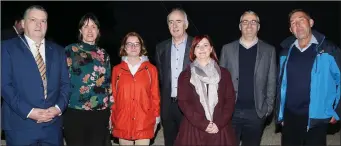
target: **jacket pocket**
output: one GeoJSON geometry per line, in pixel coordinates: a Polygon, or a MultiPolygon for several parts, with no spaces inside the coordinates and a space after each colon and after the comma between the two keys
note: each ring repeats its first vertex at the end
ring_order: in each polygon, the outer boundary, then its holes
{"type": "Polygon", "coordinates": [[[128,124],[126,123],[127,119],[126,118],[128,117],[127,113],[125,113],[123,109],[115,109],[117,110],[112,112],[113,118],[112,116],[113,120],[114,121],[112,121],[114,129],[125,129],[123,128],[129,126],[125,124],[128,124]]]}
{"type": "Polygon", "coordinates": [[[145,108],[147,109],[142,108],[142,105],[140,111],[136,112],[138,113],[138,119],[139,119],[136,124],[136,130],[141,131],[153,129],[155,125],[156,120],[156,116],[155,118],[153,112],[151,108],[145,108]]]}

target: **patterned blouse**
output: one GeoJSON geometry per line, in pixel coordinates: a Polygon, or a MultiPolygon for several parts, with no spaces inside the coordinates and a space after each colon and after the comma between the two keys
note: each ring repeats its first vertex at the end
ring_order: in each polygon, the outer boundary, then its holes
{"type": "Polygon", "coordinates": [[[107,54],[105,50],[95,45],[91,45],[83,42],[69,45],[65,48],[67,59],[67,61],[71,83],[71,88],[70,99],[68,107],[70,108],[82,110],[103,110],[111,107],[113,100],[111,89],[111,67],[109,55],[107,54]]]}

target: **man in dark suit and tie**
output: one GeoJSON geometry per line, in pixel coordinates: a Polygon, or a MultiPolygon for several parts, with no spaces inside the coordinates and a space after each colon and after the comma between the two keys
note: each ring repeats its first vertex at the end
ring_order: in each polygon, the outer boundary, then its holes
{"type": "Polygon", "coordinates": [[[17,37],[19,36],[17,35],[22,35],[24,30],[23,29],[22,24],[21,26],[22,17],[21,15],[17,15],[13,18],[15,18],[14,23],[14,24],[11,28],[3,30],[2,29],[1,35],[1,39],[2,41],[17,37]]]}
{"type": "Polygon", "coordinates": [[[171,11],[167,17],[167,19],[169,30],[173,38],[163,41],[156,46],[156,62],[159,74],[159,78],[161,89],[161,117],[164,135],[165,141],[165,146],[173,146],[175,140],[178,133],[179,127],[183,116],[178,106],[177,101],[177,95],[178,77],[181,72],[185,69],[190,62],[189,59],[189,52],[193,38],[187,35],[186,30],[188,28],[188,24],[187,16],[184,10],[177,8],[171,11]]]}
{"type": "Polygon", "coordinates": [[[7,145],[12,146],[34,145],[49,146],[58,146],[63,145],[62,128],[62,122],[61,115],[68,103],[70,87],[70,82],[64,49],[60,46],[44,39],[47,28],[47,12],[42,6],[31,6],[26,10],[22,21],[22,25],[24,29],[24,33],[23,37],[18,37],[4,41],[1,45],[1,77],[2,79],[1,84],[2,96],[4,100],[2,108],[2,127],[5,132],[7,145]]]}

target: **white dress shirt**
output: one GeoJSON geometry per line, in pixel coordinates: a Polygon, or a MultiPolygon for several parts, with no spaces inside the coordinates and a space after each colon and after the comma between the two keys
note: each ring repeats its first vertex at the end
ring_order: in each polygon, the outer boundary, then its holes
{"type": "MultiPolygon", "coordinates": [[[[25,35],[24,36],[27,41],[27,44],[29,48],[26,48],[30,50],[34,58],[38,55],[38,50],[37,52],[38,48],[36,46],[36,42],[31,39],[25,35]]],[[[40,42],[41,44],[39,50],[40,55],[41,55],[44,62],[46,65],[45,50],[45,39],[44,39],[40,42]]],[[[33,110],[34,109],[33,107],[27,116],[27,118],[28,118],[30,114],[33,110]]],[[[61,111],[58,105],[55,105],[56,108],[60,110],[58,111],[61,111]]],[[[59,115],[61,115],[60,113],[59,115]]]]}
{"type": "MultiPolygon", "coordinates": [[[[29,48],[32,53],[35,59],[35,56],[36,58],[38,51],[37,53],[38,48],[36,48],[36,42],[35,42],[31,39],[25,35],[24,35],[27,41],[29,48]]],[[[41,55],[44,62],[45,63],[46,63],[45,54],[45,40],[44,38],[41,42],[40,49],[39,47],[39,52],[41,55]]]]}

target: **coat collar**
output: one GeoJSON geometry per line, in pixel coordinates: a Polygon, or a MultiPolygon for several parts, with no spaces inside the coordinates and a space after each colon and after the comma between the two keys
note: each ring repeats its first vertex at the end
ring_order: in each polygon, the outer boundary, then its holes
{"type": "MultiPolygon", "coordinates": [[[[280,45],[281,45],[281,47],[285,49],[289,49],[292,44],[296,41],[296,37],[293,35],[286,38],[286,39],[282,41],[280,45]]],[[[322,34],[315,30],[312,30],[312,34],[316,39],[319,45],[320,44],[323,42],[323,41],[325,37],[326,36],[322,34]]]]}

